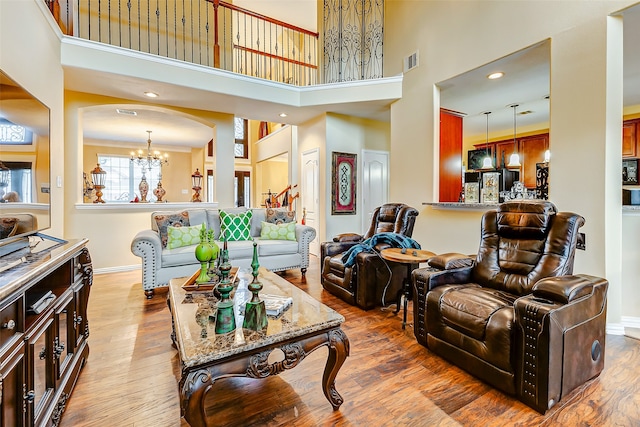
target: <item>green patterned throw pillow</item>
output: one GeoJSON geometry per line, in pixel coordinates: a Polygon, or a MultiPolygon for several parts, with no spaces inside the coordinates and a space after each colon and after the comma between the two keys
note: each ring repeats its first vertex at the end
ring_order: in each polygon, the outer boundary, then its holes
{"type": "Polygon", "coordinates": [[[179,227],[169,226],[167,228],[168,239],[166,248],[171,249],[198,244],[200,243],[200,236],[201,224],[196,226],[183,226],[179,227]]]}
{"type": "Polygon", "coordinates": [[[168,226],[180,227],[181,226],[189,226],[189,215],[187,211],[176,213],[159,213],[154,215],[153,218],[156,222],[158,231],[161,239],[162,247],[166,248],[168,240],[168,235],[167,230],[168,226]]]}
{"type": "Polygon", "coordinates": [[[294,241],[296,240],[295,231],[296,223],[291,222],[289,223],[275,224],[262,221],[261,233],[260,238],[266,240],[289,240],[294,241]]]}
{"type": "Polygon", "coordinates": [[[252,211],[248,210],[248,211],[236,214],[231,214],[221,210],[220,212],[221,233],[220,240],[224,240],[225,233],[228,241],[234,241],[251,240],[251,225],[252,211]]]}

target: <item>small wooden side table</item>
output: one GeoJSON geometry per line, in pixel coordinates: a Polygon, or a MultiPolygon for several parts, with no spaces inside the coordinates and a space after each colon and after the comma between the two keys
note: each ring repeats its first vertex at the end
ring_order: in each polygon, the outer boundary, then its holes
{"type": "Polygon", "coordinates": [[[405,298],[402,306],[403,310],[403,316],[402,329],[405,329],[407,321],[407,309],[408,299],[411,294],[411,274],[414,269],[418,267],[419,263],[427,262],[431,258],[435,256],[436,254],[430,251],[414,249],[389,248],[387,249],[383,249],[380,253],[383,259],[392,262],[404,264],[407,266],[407,271],[401,292],[398,293],[397,305],[395,313],[398,313],[400,309],[403,297],[405,298]]]}

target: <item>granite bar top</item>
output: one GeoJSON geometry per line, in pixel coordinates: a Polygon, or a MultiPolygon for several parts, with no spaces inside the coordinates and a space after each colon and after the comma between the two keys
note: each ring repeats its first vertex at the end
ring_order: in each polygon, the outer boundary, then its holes
{"type": "Polygon", "coordinates": [[[241,268],[238,272],[238,285],[233,295],[236,327],[235,331],[224,334],[215,334],[215,324],[217,300],[210,292],[187,292],[181,287],[189,278],[179,278],[170,280],[169,295],[176,337],[182,363],[184,367],[192,367],[215,361],[321,330],[338,326],[344,322],[344,317],[332,309],[321,303],[276,274],[260,267],[259,281],[264,285],[260,293],[285,296],[293,298],[293,304],[278,318],[268,316],[268,326],[266,332],[253,331],[242,328],[244,317],[240,312],[238,301],[251,299],[247,286],[252,279],[250,270],[241,268]]]}
{"type": "Polygon", "coordinates": [[[500,204],[476,203],[471,203],[449,202],[423,202],[422,205],[431,206],[435,209],[450,209],[479,210],[488,210],[497,208],[500,204]]]}

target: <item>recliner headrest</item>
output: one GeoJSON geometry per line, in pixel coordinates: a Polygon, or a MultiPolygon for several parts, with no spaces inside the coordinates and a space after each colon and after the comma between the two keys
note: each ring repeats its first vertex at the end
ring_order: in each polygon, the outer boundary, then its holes
{"type": "Polygon", "coordinates": [[[551,202],[531,201],[515,201],[502,203],[498,209],[497,216],[498,234],[502,237],[510,238],[539,239],[544,238],[548,233],[552,222],[558,209],[551,202]]]}

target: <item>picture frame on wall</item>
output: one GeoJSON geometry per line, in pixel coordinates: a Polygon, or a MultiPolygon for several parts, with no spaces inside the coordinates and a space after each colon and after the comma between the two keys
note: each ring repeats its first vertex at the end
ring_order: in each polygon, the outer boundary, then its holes
{"type": "Polygon", "coordinates": [[[469,150],[467,156],[467,170],[478,170],[482,169],[483,161],[487,154],[493,159],[493,150],[491,146],[486,148],[479,149],[473,150],[469,150]]]}
{"type": "Polygon", "coordinates": [[[622,181],[623,185],[636,185],[639,183],[638,174],[638,159],[624,159],[622,162],[622,181]]]}
{"type": "Polygon", "coordinates": [[[332,152],[332,170],[331,211],[332,215],[356,215],[356,189],[357,155],[352,153],[332,152]]]}

